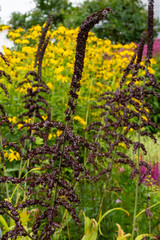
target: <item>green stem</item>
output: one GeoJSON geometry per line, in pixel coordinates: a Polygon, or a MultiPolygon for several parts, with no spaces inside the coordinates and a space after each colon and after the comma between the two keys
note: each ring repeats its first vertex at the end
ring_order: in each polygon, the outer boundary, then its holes
{"type": "MultiPolygon", "coordinates": [[[[136,180],[135,198],[134,211],[133,222],[132,233],[131,240],[135,239],[134,238],[134,237],[136,222],[137,207],[138,201],[138,196],[139,180],[139,175],[137,175],[136,180]]],[[[144,107],[144,103],[142,99],[141,110],[139,118],[139,124],[138,137],[138,141],[140,144],[140,135],[141,127],[142,117],[142,113],[141,113],[144,107]]],[[[139,162],[140,156],[140,148],[138,148],[138,157],[136,162],[136,166],[140,172],[139,162]]],[[[146,76],[148,65],[147,63],[145,71],[145,74],[146,76]]],[[[143,86],[145,86],[145,77],[143,81],[143,86]]]]}
{"type": "MultiPolygon", "coordinates": [[[[4,152],[2,141],[2,134],[0,130],[0,147],[2,152],[4,152]]],[[[8,201],[10,200],[9,193],[8,185],[5,181],[6,192],[8,201]]],[[[6,167],[3,163],[2,161],[2,164],[4,172],[4,176],[6,176],[6,167]]]]}
{"type": "MultiPolygon", "coordinates": [[[[53,199],[53,195],[51,199],[52,206],[54,206],[57,198],[58,188],[58,183],[60,179],[61,168],[63,156],[64,151],[65,147],[66,140],[65,140],[64,141],[62,148],[61,154],[59,162],[58,173],[59,171],[58,176],[58,177],[55,188],[54,198],[53,199]]],[[[64,139],[67,139],[66,138],[66,134],[69,123],[67,121],[66,124],[64,131],[64,139]]]]}
{"type": "MultiPolygon", "coordinates": [[[[105,197],[105,195],[107,191],[108,182],[110,178],[111,174],[111,171],[107,176],[107,178],[105,182],[105,189],[104,189],[100,204],[100,206],[98,215],[98,219],[99,221],[99,217],[101,213],[105,197]]],[[[118,143],[119,139],[120,134],[122,131],[123,126],[121,126],[120,131],[117,137],[117,141],[118,143]]],[[[115,156],[116,148],[115,151],[114,151],[112,160],[111,165],[111,170],[113,165],[113,160],[115,156]]]]}
{"type": "MultiPolygon", "coordinates": [[[[90,76],[91,77],[91,81],[89,87],[89,92],[87,102],[87,109],[85,123],[86,121],[86,127],[88,124],[88,119],[90,107],[89,100],[90,102],[91,89],[93,81],[92,77],[90,76]]],[[[87,153],[87,148],[85,148],[84,157],[84,165],[86,163],[87,153]]],[[[85,131],[85,139],[87,139],[87,131],[85,131]]]]}

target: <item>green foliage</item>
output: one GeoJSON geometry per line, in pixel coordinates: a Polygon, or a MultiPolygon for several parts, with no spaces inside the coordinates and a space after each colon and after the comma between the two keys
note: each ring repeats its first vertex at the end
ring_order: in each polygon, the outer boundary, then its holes
{"type": "Polygon", "coordinates": [[[15,29],[19,27],[22,27],[26,29],[30,28],[34,25],[40,24],[42,26],[47,20],[49,13],[52,13],[53,15],[53,22],[52,26],[55,27],[56,27],[64,22],[66,12],[69,14],[71,10],[72,4],[67,2],[69,1],[67,0],[63,0],[59,1],[55,0],[48,0],[44,1],[40,0],[35,0],[36,4],[36,8],[34,9],[30,12],[23,14],[22,14],[18,12],[13,12],[10,21],[9,19],[9,24],[15,29]]]}
{"type": "MultiPolygon", "coordinates": [[[[148,99],[145,100],[152,105],[154,112],[150,112],[151,117],[152,121],[158,124],[160,121],[160,98],[155,96],[152,96],[148,99]]],[[[160,83],[160,73],[159,69],[160,63],[160,55],[159,55],[155,58],[156,62],[156,64],[155,64],[151,67],[155,70],[155,74],[154,75],[158,83],[160,83]]],[[[157,131],[152,127],[150,127],[150,130],[155,133],[157,131]]],[[[158,94],[160,94],[160,90],[157,90],[158,94]]]]}
{"type": "MultiPolygon", "coordinates": [[[[105,8],[105,7],[109,7],[113,9],[113,14],[109,14],[108,20],[104,20],[97,25],[93,30],[99,38],[108,38],[114,42],[127,43],[132,41],[139,42],[141,37],[142,32],[147,28],[147,11],[141,0],[119,0],[117,5],[117,0],[94,0],[86,1],[78,6],[74,7],[66,0],[57,1],[55,0],[48,0],[44,1],[40,0],[35,0],[36,4],[36,8],[31,12],[24,14],[17,13],[13,13],[11,18],[9,24],[14,28],[20,27],[29,28],[33,25],[38,24],[42,25],[46,21],[49,14],[51,11],[53,14],[53,26],[58,27],[61,23],[66,27],[70,28],[74,28],[78,27],[85,18],[95,12],[105,8]]],[[[155,38],[157,35],[158,31],[160,31],[160,23],[155,19],[155,38]]]]}
{"type": "Polygon", "coordinates": [[[90,219],[86,216],[84,212],[83,213],[85,221],[85,234],[82,239],[83,240],[95,240],[97,239],[98,231],[98,229],[100,233],[103,237],[103,235],[101,231],[101,222],[106,216],[107,215],[114,211],[121,210],[119,211],[124,211],[129,217],[129,214],[125,209],[121,208],[114,208],[112,209],[111,209],[107,211],[101,216],[101,214],[100,214],[98,222],[94,219],[90,219]]]}
{"type": "MultiPolygon", "coordinates": [[[[141,33],[147,28],[146,18],[147,20],[147,10],[145,10],[145,7],[140,0],[118,0],[120,1],[114,0],[101,0],[103,1],[95,0],[90,1],[85,1],[81,6],[74,9],[74,14],[72,14],[73,18],[68,20],[67,25],[67,27],[76,27],[80,24],[82,20],[93,12],[95,12],[106,7],[110,7],[113,11],[113,13],[109,15],[108,20],[103,20],[101,24],[94,28],[93,32],[94,31],[99,38],[109,38],[111,41],[123,43],[127,43],[132,41],[139,42],[141,37],[141,33]],[[68,22],[71,21],[70,24],[68,22]]],[[[157,33],[160,29],[159,21],[155,21],[156,28],[155,35],[157,37],[157,33]]]]}

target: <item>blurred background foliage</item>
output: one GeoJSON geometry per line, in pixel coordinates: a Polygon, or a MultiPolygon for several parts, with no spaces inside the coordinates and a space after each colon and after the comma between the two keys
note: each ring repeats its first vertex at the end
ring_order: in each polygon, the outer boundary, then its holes
{"type": "MultiPolygon", "coordinates": [[[[54,17],[53,20],[53,27],[55,30],[58,26],[62,25],[70,29],[78,27],[84,21],[86,17],[90,15],[94,12],[98,11],[104,8],[109,7],[113,9],[113,14],[109,14],[108,19],[100,22],[92,31],[95,32],[96,36],[103,39],[108,38],[113,42],[128,43],[132,41],[136,42],[140,41],[141,34],[147,27],[147,11],[144,5],[141,0],[86,0],[81,4],[75,7],[67,0],[63,0],[59,1],[55,0],[34,0],[36,4],[36,8],[27,13],[23,14],[19,12],[13,12],[9,24],[14,29],[21,27],[27,29],[34,25],[39,24],[42,26],[47,19],[50,12],[52,12],[54,17]]],[[[160,30],[160,23],[155,18],[155,38],[160,30]]]]}

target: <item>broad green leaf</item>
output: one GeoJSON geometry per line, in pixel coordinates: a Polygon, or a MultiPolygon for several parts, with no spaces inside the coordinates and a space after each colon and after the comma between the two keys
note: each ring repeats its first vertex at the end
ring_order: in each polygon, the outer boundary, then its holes
{"type": "Polygon", "coordinates": [[[137,236],[135,240],[141,240],[145,237],[151,237],[155,239],[157,238],[153,235],[151,234],[142,234],[138,236],[137,236]]]}
{"type": "Polygon", "coordinates": [[[90,227],[91,225],[91,219],[90,221],[89,217],[86,216],[84,212],[83,213],[85,221],[85,234],[90,227]]]}
{"type": "Polygon", "coordinates": [[[20,215],[20,219],[22,223],[23,226],[25,226],[25,225],[29,220],[29,214],[26,212],[21,212],[20,215]]]}
{"type": "Polygon", "coordinates": [[[98,231],[98,224],[95,219],[91,219],[91,221],[90,219],[91,223],[90,227],[87,231],[82,239],[83,240],[96,240],[97,239],[98,231]]]}
{"type": "Polygon", "coordinates": [[[83,240],[95,240],[97,239],[98,231],[98,224],[95,219],[90,219],[86,216],[85,215],[84,211],[83,213],[85,221],[85,234],[82,239],[83,240]]]}
{"type": "Polygon", "coordinates": [[[2,223],[2,224],[5,228],[5,230],[9,230],[7,229],[9,228],[7,223],[5,219],[4,220],[3,216],[0,215],[0,223],[2,223]]]}

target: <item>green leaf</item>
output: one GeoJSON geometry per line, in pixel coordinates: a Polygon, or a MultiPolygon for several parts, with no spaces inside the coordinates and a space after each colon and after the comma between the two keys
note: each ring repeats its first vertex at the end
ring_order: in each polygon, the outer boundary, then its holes
{"type": "MultiPolygon", "coordinates": [[[[136,215],[136,218],[140,216],[142,213],[146,211],[146,209],[143,209],[141,212],[136,215]]],[[[160,201],[149,207],[149,209],[150,209],[154,207],[159,204],[160,204],[160,201]]]]}
{"type": "Polygon", "coordinates": [[[29,220],[29,214],[26,212],[21,212],[20,215],[20,219],[22,223],[23,226],[25,226],[25,225],[29,220]]]}
{"type": "Polygon", "coordinates": [[[120,240],[127,240],[125,239],[131,236],[131,234],[129,233],[117,239],[120,240]]]}
{"type": "Polygon", "coordinates": [[[85,234],[82,239],[83,240],[95,240],[97,239],[98,231],[98,224],[95,219],[90,219],[86,216],[85,215],[84,211],[83,213],[85,220],[85,234]]]}
{"type": "Polygon", "coordinates": [[[117,210],[123,211],[129,216],[130,215],[128,211],[122,208],[114,208],[110,210],[109,210],[102,215],[103,216],[99,218],[98,224],[100,224],[100,223],[106,215],[107,215],[111,212],[117,210]]]}
{"type": "Polygon", "coordinates": [[[35,143],[38,145],[42,145],[43,143],[43,139],[38,136],[35,138],[35,143]]]}
{"type": "Polygon", "coordinates": [[[150,234],[142,234],[138,236],[137,236],[135,240],[140,240],[144,238],[145,237],[153,237],[155,240],[156,238],[154,235],[150,234]]]}
{"type": "Polygon", "coordinates": [[[8,169],[6,169],[6,171],[7,173],[17,171],[20,169],[18,168],[11,168],[13,169],[10,168],[8,169]]]}
{"type": "Polygon", "coordinates": [[[5,228],[5,230],[9,230],[7,229],[9,228],[7,223],[4,218],[0,215],[0,222],[5,228]]]}
{"type": "Polygon", "coordinates": [[[111,212],[116,210],[125,211],[123,212],[127,213],[128,217],[130,215],[128,211],[122,208],[114,208],[110,210],[109,210],[103,214],[103,215],[102,217],[100,212],[100,214],[98,223],[99,229],[100,234],[103,236],[101,229],[101,228],[100,224],[104,217],[110,213],[111,212]]]}

